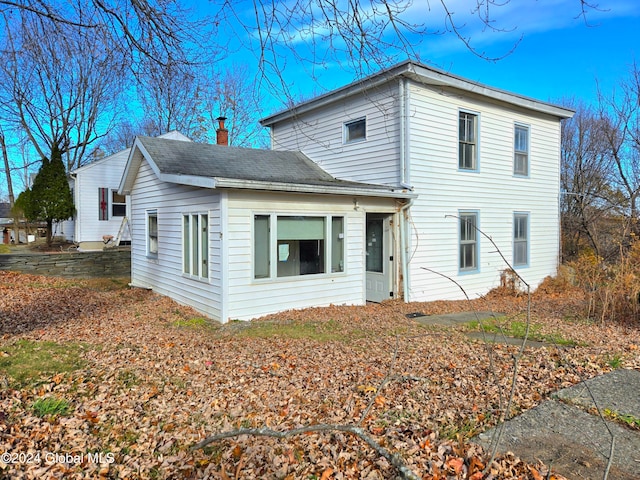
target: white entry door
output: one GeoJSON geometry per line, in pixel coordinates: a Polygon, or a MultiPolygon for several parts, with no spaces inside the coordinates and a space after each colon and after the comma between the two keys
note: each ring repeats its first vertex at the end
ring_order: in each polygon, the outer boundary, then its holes
{"type": "Polygon", "coordinates": [[[366,301],[379,302],[388,299],[393,298],[392,277],[393,279],[393,262],[390,230],[391,222],[390,223],[391,216],[384,214],[367,214],[366,221],[366,301]]]}

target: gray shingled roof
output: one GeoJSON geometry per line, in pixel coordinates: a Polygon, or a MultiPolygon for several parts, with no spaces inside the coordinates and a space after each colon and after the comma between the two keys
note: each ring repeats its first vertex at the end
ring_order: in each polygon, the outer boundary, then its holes
{"type": "Polygon", "coordinates": [[[323,186],[361,188],[391,190],[393,187],[340,180],[333,177],[300,152],[267,150],[206,144],[146,137],[137,138],[163,174],[232,179],[323,186]]]}

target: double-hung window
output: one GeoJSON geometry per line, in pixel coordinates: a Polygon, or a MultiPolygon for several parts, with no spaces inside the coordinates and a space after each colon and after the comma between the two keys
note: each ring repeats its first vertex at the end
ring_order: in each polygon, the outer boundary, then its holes
{"type": "Polygon", "coordinates": [[[459,267],[460,271],[473,271],[478,269],[478,237],[477,228],[478,214],[474,212],[464,212],[459,214],[459,267]]]}
{"type": "Polygon", "coordinates": [[[513,266],[524,266],[528,265],[529,257],[529,215],[526,213],[514,213],[513,230],[513,266]]]}
{"type": "Polygon", "coordinates": [[[478,116],[472,113],[461,111],[459,113],[459,169],[468,170],[477,170],[478,140],[478,116]]]}
{"type": "Polygon", "coordinates": [[[516,124],[514,132],[514,175],[527,176],[529,173],[529,127],[527,126],[516,124]]]}
{"type": "Polygon", "coordinates": [[[158,216],[156,210],[150,210],[146,212],[147,240],[147,251],[146,253],[148,257],[157,257],[158,253],[158,216]]]}
{"type": "Polygon", "coordinates": [[[209,246],[208,239],[208,215],[201,213],[183,215],[183,273],[187,275],[204,279],[208,278],[208,250],[209,246]]]}
{"type": "Polygon", "coordinates": [[[348,143],[356,141],[361,141],[366,140],[366,120],[367,119],[364,118],[353,121],[344,124],[344,139],[345,143],[348,143]]]}
{"type": "Polygon", "coordinates": [[[126,199],[125,195],[119,195],[117,190],[112,190],[112,198],[111,213],[112,217],[126,217],[126,199]]]}
{"type": "Polygon", "coordinates": [[[253,266],[255,279],[278,277],[285,277],[344,272],[344,216],[300,216],[290,215],[260,214],[254,215],[253,236],[253,266]]]}

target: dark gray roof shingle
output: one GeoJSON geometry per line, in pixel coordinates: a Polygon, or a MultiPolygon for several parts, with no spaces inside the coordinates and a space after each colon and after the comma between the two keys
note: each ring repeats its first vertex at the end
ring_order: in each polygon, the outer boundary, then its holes
{"type": "Polygon", "coordinates": [[[377,188],[389,191],[392,187],[340,180],[332,176],[300,152],[267,150],[206,144],[146,137],[137,138],[163,174],[194,176],[212,178],[219,178],[323,186],[340,186],[360,188],[377,188]]]}

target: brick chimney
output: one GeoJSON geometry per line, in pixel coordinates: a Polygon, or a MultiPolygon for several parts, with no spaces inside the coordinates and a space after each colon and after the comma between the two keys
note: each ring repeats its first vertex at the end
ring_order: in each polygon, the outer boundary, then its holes
{"type": "Polygon", "coordinates": [[[216,141],[217,145],[221,145],[228,146],[228,129],[226,129],[224,124],[226,117],[221,116],[217,118],[219,125],[216,131],[216,141]]]}

